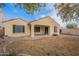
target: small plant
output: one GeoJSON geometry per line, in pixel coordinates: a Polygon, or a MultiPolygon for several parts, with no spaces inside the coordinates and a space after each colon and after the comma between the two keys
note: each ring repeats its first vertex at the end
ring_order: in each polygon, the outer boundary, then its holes
{"type": "Polygon", "coordinates": [[[51,55],[49,54],[51,53],[47,53],[47,56],[51,55]]]}
{"type": "Polygon", "coordinates": [[[14,49],[10,49],[9,52],[9,56],[17,56],[17,54],[15,50],[14,49]]]}
{"type": "Polygon", "coordinates": [[[17,53],[13,51],[11,52],[9,52],[9,56],[17,56],[17,53]]]}
{"type": "Polygon", "coordinates": [[[58,34],[53,34],[53,36],[58,36],[58,34]]]}

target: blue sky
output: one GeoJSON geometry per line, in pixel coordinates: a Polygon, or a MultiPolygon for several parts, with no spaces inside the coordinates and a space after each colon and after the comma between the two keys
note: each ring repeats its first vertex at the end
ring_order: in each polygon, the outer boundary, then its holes
{"type": "Polygon", "coordinates": [[[61,20],[59,17],[58,18],[56,14],[57,12],[54,7],[53,4],[47,4],[47,6],[40,9],[40,12],[37,12],[33,15],[26,13],[23,9],[17,8],[14,7],[14,4],[7,4],[3,9],[6,21],[7,20],[15,18],[19,18],[29,21],[35,20],[46,16],[50,16],[62,26],[64,26],[64,22],[63,24],[61,20]]]}

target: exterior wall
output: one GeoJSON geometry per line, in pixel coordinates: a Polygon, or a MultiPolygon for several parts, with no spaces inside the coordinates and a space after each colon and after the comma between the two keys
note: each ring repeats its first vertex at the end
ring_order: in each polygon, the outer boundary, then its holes
{"type": "Polygon", "coordinates": [[[26,22],[22,20],[17,19],[19,20],[14,20],[6,22],[3,23],[4,29],[5,27],[5,35],[11,36],[12,37],[17,36],[15,37],[22,36],[26,36],[30,35],[30,30],[27,22],[26,22]],[[25,27],[25,33],[13,33],[13,27],[12,29],[13,24],[16,25],[24,25],[25,27]]]}
{"type": "Polygon", "coordinates": [[[37,21],[31,22],[32,23],[28,24],[29,23],[22,20],[19,19],[15,20],[8,21],[3,23],[3,25],[5,29],[5,35],[7,35],[11,37],[15,37],[16,35],[16,37],[21,36],[29,36],[29,34],[32,38],[34,35],[35,34],[44,34],[45,32],[45,26],[46,26],[50,27],[48,29],[48,34],[51,35],[55,34],[59,34],[59,25],[55,22],[49,17],[45,17],[47,18],[43,18],[37,21]],[[25,27],[25,33],[13,33],[13,27],[12,26],[15,25],[24,25],[25,27]],[[34,32],[34,26],[36,26],[36,25],[40,26],[40,32],[34,32]],[[55,33],[54,30],[54,26],[57,26],[58,28],[58,32],[55,33]]]}
{"type": "Polygon", "coordinates": [[[79,28],[69,29],[65,28],[61,28],[61,34],[70,35],[79,35],[79,28]]]}

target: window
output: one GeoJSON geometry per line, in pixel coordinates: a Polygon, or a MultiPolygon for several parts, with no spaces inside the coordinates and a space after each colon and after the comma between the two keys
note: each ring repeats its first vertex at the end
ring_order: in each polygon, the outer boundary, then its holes
{"type": "Polygon", "coordinates": [[[25,26],[23,25],[13,25],[13,33],[21,33],[25,32],[25,26]]]}
{"type": "Polygon", "coordinates": [[[40,27],[34,27],[34,32],[40,32],[40,27]]]}
{"type": "Polygon", "coordinates": [[[57,32],[57,28],[58,27],[54,26],[54,32],[57,32]]]}

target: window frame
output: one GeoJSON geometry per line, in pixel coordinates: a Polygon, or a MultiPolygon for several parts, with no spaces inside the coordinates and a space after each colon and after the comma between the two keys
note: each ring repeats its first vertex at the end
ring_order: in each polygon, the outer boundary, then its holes
{"type": "Polygon", "coordinates": [[[34,32],[40,32],[40,26],[35,26],[34,28],[34,32]]]}
{"type": "Polygon", "coordinates": [[[54,32],[58,32],[58,27],[56,26],[54,26],[54,32]]]}
{"type": "Polygon", "coordinates": [[[23,25],[14,25],[12,26],[13,28],[13,33],[24,33],[25,31],[25,26],[23,25]],[[17,30],[19,27],[20,30],[19,31],[17,30]],[[17,29],[17,27],[18,27],[18,28],[17,29]],[[20,27],[21,27],[21,28],[20,29],[20,27]]]}

